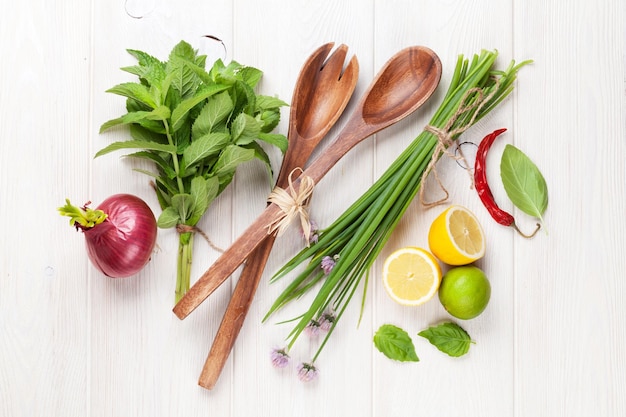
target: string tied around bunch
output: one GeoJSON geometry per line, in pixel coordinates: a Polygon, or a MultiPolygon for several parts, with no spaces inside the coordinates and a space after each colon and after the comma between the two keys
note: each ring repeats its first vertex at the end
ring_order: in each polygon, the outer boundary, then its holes
{"type": "Polygon", "coordinates": [[[186,233],[196,233],[202,236],[212,249],[222,254],[225,250],[221,248],[214,243],[213,243],[208,234],[196,226],[193,226],[181,224],[176,224],[176,231],[181,234],[186,233]]]}
{"type": "Polygon", "coordinates": [[[423,129],[437,137],[438,142],[433,152],[431,160],[429,164],[422,175],[420,190],[420,201],[424,207],[429,208],[444,203],[449,197],[449,193],[440,178],[437,171],[436,166],[439,157],[442,153],[463,164],[470,178],[470,187],[473,187],[474,181],[471,168],[464,155],[461,149],[457,147],[458,155],[449,151],[449,147],[453,144],[457,136],[461,134],[474,124],[480,111],[494,96],[498,90],[500,80],[496,79],[496,84],[493,90],[489,95],[485,96],[482,88],[477,87],[467,90],[461,100],[458,108],[442,129],[432,125],[428,125],[423,129]],[[424,199],[425,180],[432,171],[440,188],[444,193],[444,197],[438,200],[431,202],[426,202],[424,199]],[[471,116],[468,122],[455,128],[454,126],[460,116],[471,113],[471,116]],[[467,103],[474,94],[476,94],[475,100],[467,103]]]}
{"type": "Polygon", "coordinates": [[[308,207],[313,191],[315,184],[312,178],[306,175],[300,175],[299,180],[299,186],[296,190],[293,177],[294,173],[298,172],[303,173],[302,168],[296,168],[290,172],[288,180],[288,185],[286,189],[275,187],[270,194],[267,202],[276,204],[281,210],[280,215],[267,226],[269,235],[276,231],[279,236],[287,229],[292,221],[297,217],[299,217],[305,240],[309,242],[312,228],[308,212],[308,207]]]}

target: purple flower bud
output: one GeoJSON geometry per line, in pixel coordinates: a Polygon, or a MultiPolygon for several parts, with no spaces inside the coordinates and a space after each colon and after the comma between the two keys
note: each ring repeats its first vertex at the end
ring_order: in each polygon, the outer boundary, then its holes
{"type": "Polygon", "coordinates": [[[284,348],[282,349],[274,348],[271,353],[271,359],[272,365],[276,368],[283,368],[287,366],[289,362],[290,357],[284,348]]]}
{"type": "MultiPolygon", "coordinates": [[[[309,244],[314,244],[318,242],[319,236],[317,232],[319,230],[317,225],[315,221],[313,220],[309,220],[310,230],[309,240],[309,244]]],[[[301,234],[304,238],[305,236],[304,230],[301,230],[301,234]]]]}
{"type": "Polygon", "coordinates": [[[330,274],[336,263],[335,259],[332,257],[328,256],[324,256],[321,261],[321,267],[326,275],[330,274]]]}
{"type": "Polygon", "coordinates": [[[319,335],[320,329],[320,322],[319,322],[315,320],[311,320],[304,329],[304,332],[311,338],[313,338],[319,335]]]}
{"type": "Polygon", "coordinates": [[[336,319],[336,318],[335,314],[331,311],[322,314],[322,315],[318,322],[319,323],[319,327],[321,331],[328,332],[334,323],[336,319]]]}
{"type": "Polygon", "coordinates": [[[309,382],[317,378],[319,373],[318,369],[311,363],[301,363],[297,369],[299,379],[304,382],[309,382]]]}

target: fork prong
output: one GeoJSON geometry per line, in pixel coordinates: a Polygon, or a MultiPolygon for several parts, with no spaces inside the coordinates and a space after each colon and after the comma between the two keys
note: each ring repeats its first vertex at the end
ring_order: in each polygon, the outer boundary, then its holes
{"type": "Polygon", "coordinates": [[[321,70],[325,72],[329,72],[337,75],[338,80],[343,72],[345,60],[347,54],[348,48],[345,44],[342,44],[337,47],[323,64],[321,70]]]}
{"type": "Polygon", "coordinates": [[[355,84],[358,77],[359,67],[358,61],[356,55],[353,55],[348,64],[345,68],[340,78],[349,77],[350,81],[351,79],[355,84]]]}

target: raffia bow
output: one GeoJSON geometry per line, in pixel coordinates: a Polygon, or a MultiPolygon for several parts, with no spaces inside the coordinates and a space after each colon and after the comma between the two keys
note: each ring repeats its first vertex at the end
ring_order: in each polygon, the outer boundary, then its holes
{"type": "Polygon", "coordinates": [[[301,168],[295,168],[289,175],[289,186],[285,189],[276,186],[268,198],[268,202],[276,204],[281,210],[280,215],[268,225],[268,235],[276,231],[279,236],[287,229],[294,218],[299,217],[306,242],[308,242],[311,234],[311,224],[308,212],[308,207],[315,184],[311,177],[304,175],[300,175],[300,183],[297,191],[294,185],[293,176],[296,171],[303,172],[301,168]]]}

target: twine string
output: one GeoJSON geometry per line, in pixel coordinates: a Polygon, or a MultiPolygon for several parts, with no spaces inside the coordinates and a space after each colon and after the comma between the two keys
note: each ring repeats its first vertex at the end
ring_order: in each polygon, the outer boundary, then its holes
{"type": "Polygon", "coordinates": [[[308,212],[308,207],[315,184],[311,177],[304,175],[300,175],[300,183],[298,189],[294,186],[293,174],[299,171],[303,172],[302,168],[296,168],[290,172],[288,180],[288,186],[285,190],[279,187],[275,187],[268,197],[268,202],[276,204],[280,208],[281,212],[277,218],[267,225],[269,235],[276,231],[279,236],[287,229],[294,218],[299,217],[305,239],[308,243],[311,233],[311,224],[308,212]]]}
{"type": "Polygon", "coordinates": [[[428,125],[423,129],[436,136],[438,141],[431,158],[429,164],[422,175],[420,190],[420,201],[424,207],[429,208],[444,203],[449,197],[449,193],[440,178],[436,168],[436,164],[441,154],[444,154],[462,163],[465,167],[470,178],[471,187],[473,187],[473,176],[469,164],[459,146],[457,155],[449,151],[449,147],[453,144],[457,136],[461,134],[473,125],[482,107],[488,103],[498,90],[498,80],[496,80],[496,85],[492,92],[486,96],[481,88],[477,87],[467,90],[462,99],[458,108],[442,129],[432,125],[428,125]],[[439,188],[443,191],[444,195],[441,199],[431,202],[426,202],[424,199],[425,180],[432,171],[439,188]],[[455,128],[453,127],[459,118],[463,115],[471,112],[471,116],[468,122],[455,128]],[[472,102],[470,99],[476,92],[476,98],[472,102]]]}
{"type": "Polygon", "coordinates": [[[192,226],[181,224],[177,224],[176,229],[178,233],[197,233],[203,237],[212,249],[220,253],[224,253],[224,250],[212,242],[208,235],[202,230],[196,226],[192,226]]]}

